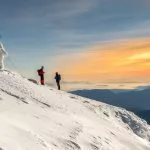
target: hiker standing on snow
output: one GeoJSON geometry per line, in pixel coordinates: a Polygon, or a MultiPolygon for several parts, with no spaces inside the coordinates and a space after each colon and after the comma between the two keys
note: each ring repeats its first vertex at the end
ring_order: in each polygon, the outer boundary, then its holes
{"type": "Polygon", "coordinates": [[[55,78],[58,89],[59,91],[60,89],[60,85],[61,75],[57,72],[56,71],[55,78]]]}
{"type": "Polygon", "coordinates": [[[45,74],[44,70],[44,66],[42,66],[41,69],[37,70],[38,74],[40,77],[40,81],[41,85],[42,85],[46,84],[44,82],[44,72],[45,74]]]}
{"type": "Polygon", "coordinates": [[[0,70],[4,70],[4,59],[7,54],[6,50],[4,48],[2,43],[0,41],[0,70]]]}

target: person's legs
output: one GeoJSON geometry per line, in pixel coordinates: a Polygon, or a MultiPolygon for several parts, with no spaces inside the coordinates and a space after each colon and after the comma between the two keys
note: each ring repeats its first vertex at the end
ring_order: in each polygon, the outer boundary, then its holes
{"type": "Polygon", "coordinates": [[[60,91],[60,82],[58,82],[58,88],[60,91]]]}
{"type": "Polygon", "coordinates": [[[59,91],[60,89],[60,82],[58,81],[56,81],[58,89],[59,91]]]}
{"type": "Polygon", "coordinates": [[[40,81],[42,86],[43,84],[44,86],[44,75],[39,76],[41,77],[41,81],[40,81]]]}

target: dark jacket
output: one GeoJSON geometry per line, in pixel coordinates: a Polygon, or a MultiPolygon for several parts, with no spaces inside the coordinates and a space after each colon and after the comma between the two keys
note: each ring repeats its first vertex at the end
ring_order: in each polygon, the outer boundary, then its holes
{"type": "Polygon", "coordinates": [[[55,78],[56,82],[59,82],[61,79],[61,75],[60,74],[56,74],[55,78]]]}

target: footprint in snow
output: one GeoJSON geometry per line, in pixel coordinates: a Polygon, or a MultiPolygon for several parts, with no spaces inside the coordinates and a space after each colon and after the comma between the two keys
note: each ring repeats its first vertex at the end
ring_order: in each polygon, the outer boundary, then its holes
{"type": "Polygon", "coordinates": [[[72,96],[69,98],[75,99],[79,99],[77,97],[72,96]]]}
{"type": "Polygon", "coordinates": [[[88,101],[83,101],[83,103],[91,103],[88,101]]]}
{"type": "Polygon", "coordinates": [[[48,148],[48,146],[46,142],[38,135],[34,134],[32,134],[35,138],[37,140],[37,144],[41,144],[43,147],[48,148]]]}
{"type": "Polygon", "coordinates": [[[96,145],[92,144],[90,144],[91,149],[94,150],[99,150],[99,149],[96,145]]]}
{"type": "Polygon", "coordinates": [[[114,136],[116,136],[113,132],[109,132],[114,136]]]}
{"type": "Polygon", "coordinates": [[[48,90],[52,90],[54,89],[50,89],[48,90]]]}
{"type": "Polygon", "coordinates": [[[71,140],[76,140],[79,135],[82,131],[82,127],[83,128],[81,124],[77,122],[76,121],[76,126],[71,130],[69,138],[70,136],[71,140]]]}
{"type": "Polygon", "coordinates": [[[70,140],[64,140],[65,149],[68,150],[81,150],[80,146],[76,143],[70,140]]]}
{"type": "Polygon", "coordinates": [[[104,115],[108,117],[109,117],[109,114],[107,112],[103,112],[104,115]]]}
{"type": "Polygon", "coordinates": [[[111,142],[111,140],[107,138],[105,138],[105,143],[107,143],[109,145],[111,142]]]}

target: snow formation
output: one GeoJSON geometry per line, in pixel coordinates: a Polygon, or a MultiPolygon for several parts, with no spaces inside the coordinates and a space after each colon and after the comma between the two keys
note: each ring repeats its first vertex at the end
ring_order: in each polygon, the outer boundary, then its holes
{"type": "Polygon", "coordinates": [[[0,44],[0,70],[3,70],[4,68],[4,59],[7,54],[7,53],[1,41],[0,44]]]}
{"type": "Polygon", "coordinates": [[[150,127],[147,123],[136,116],[132,113],[120,108],[111,106],[106,104],[94,101],[53,89],[47,86],[38,85],[15,73],[8,71],[0,71],[0,150],[150,150],[150,127]]]}

